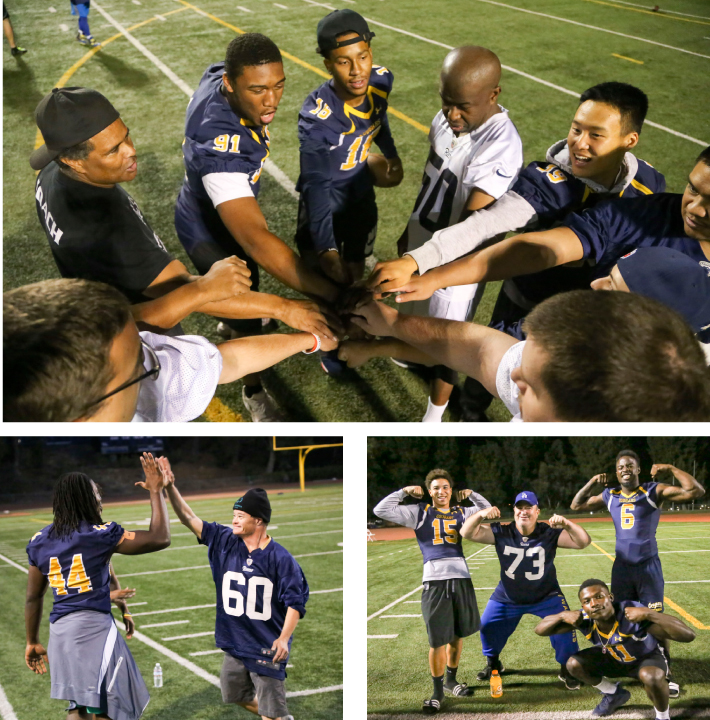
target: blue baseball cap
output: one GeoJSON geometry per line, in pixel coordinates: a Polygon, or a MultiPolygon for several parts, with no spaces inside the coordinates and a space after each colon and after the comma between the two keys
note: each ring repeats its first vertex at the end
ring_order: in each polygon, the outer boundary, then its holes
{"type": "Polygon", "coordinates": [[[514,504],[515,505],[522,501],[526,502],[532,505],[539,505],[538,500],[536,495],[531,491],[522,491],[516,496],[514,504]]]}
{"type": "Polygon", "coordinates": [[[618,269],[630,291],[655,299],[679,313],[697,334],[710,326],[710,263],[703,264],[676,250],[666,247],[647,247],[636,249],[620,258],[617,262],[618,269]]]}

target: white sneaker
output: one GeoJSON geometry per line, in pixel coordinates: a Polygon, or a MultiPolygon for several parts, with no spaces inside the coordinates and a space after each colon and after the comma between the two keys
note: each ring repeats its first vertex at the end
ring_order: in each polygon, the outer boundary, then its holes
{"type": "Polygon", "coordinates": [[[242,391],[242,396],[243,404],[250,413],[253,422],[277,422],[282,420],[281,414],[274,400],[265,389],[247,398],[244,385],[242,391]]]}

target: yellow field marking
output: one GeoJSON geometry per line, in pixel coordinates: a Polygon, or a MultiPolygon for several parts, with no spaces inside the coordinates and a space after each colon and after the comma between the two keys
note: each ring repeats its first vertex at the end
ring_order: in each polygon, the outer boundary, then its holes
{"type": "MultiPolygon", "coordinates": [[[[710,627],[704,625],[697,619],[667,597],[664,596],[664,602],[690,623],[699,629],[710,630],[710,627]]],[[[611,560],[614,561],[615,557],[593,542],[591,544],[611,560]]]]}
{"type": "MultiPolygon", "coordinates": [[[[193,9],[197,13],[209,18],[218,23],[240,34],[244,34],[245,31],[195,6],[185,0],[175,0],[186,7],[193,9]]],[[[312,71],[324,78],[330,79],[330,75],[322,69],[312,65],[289,53],[280,49],[282,56],[303,67],[312,71]]],[[[428,134],[429,128],[420,123],[389,105],[388,112],[419,130],[428,134]]]]}
{"type": "Polygon", "coordinates": [[[240,414],[236,413],[223,403],[217,397],[213,397],[208,406],[204,412],[204,416],[211,422],[246,422],[240,414]]]}
{"type": "Polygon", "coordinates": [[[706,25],[710,25],[710,22],[685,18],[676,17],[665,14],[661,12],[654,12],[649,10],[637,9],[615,4],[611,2],[606,2],[603,0],[583,0],[587,2],[614,7],[620,9],[637,12],[638,13],[647,14],[668,19],[706,25]]]}
{"type": "Polygon", "coordinates": [[[640,64],[644,64],[644,61],[637,60],[632,58],[615,53],[611,53],[612,56],[629,61],[633,63],[640,64]]]}

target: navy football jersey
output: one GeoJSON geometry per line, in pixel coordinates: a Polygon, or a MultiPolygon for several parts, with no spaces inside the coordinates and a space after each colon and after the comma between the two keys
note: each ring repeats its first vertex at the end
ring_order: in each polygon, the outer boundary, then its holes
{"type": "Polygon", "coordinates": [[[434,559],[464,557],[460,532],[460,528],[469,516],[476,512],[476,508],[464,508],[460,506],[452,506],[446,511],[437,508],[429,504],[422,503],[418,504],[419,512],[415,534],[421,550],[424,564],[434,559]]]}
{"type": "Polygon", "coordinates": [[[651,624],[648,620],[640,623],[633,623],[626,618],[623,610],[627,607],[639,607],[647,609],[642,603],[631,601],[613,603],[615,614],[615,623],[608,634],[603,633],[585,613],[578,628],[594,645],[604,648],[614,660],[624,664],[636,663],[652,653],[659,645],[658,640],[647,631],[651,624]]]}
{"type": "Polygon", "coordinates": [[[250,671],[280,679],[286,678],[285,668],[287,660],[274,664],[270,660],[272,644],[281,634],[289,606],[298,611],[302,618],[305,614],[309,591],[306,579],[298,563],[286,549],[272,539],[265,548],[249,552],[243,540],[233,533],[231,528],[217,523],[204,523],[200,543],[208,546],[208,556],[217,592],[215,640],[216,645],[242,661],[250,671]]]}
{"type": "Polygon", "coordinates": [[[336,247],[332,226],[332,214],[343,211],[349,204],[359,200],[372,191],[373,186],[366,162],[374,140],[386,158],[397,157],[397,152],[387,119],[388,97],[393,85],[393,75],[385,67],[373,65],[365,99],[359,107],[352,107],[339,98],[330,79],[307,97],[299,114],[298,128],[301,170],[297,186],[308,216],[310,234],[317,252],[336,247]]]}
{"type": "Polygon", "coordinates": [[[60,539],[52,531],[52,524],[32,536],[26,548],[30,565],[37,567],[47,578],[54,595],[54,604],[49,618],[52,623],[67,614],[81,610],[90,610],[107,613],[111,612],[109,560],[124,534],[123,528],[113,521],[95,525],[82,521],[78,530],[67,537],[60,539]]]}
{"type": "Polygon", "coordinates": [[[232,172],[247,174],[253,191],[257,197],[263,164],[269,154],[270,135],[267,126],[255,126],[236,114],[221,91],[224,62],[208,66],[187,107],[183,148],[183,154],[186,173],[183,186],[199,199],[211,203],[202,181],[203,176],[213,173],[232,172]]]}
{"type": "Polygon", "coordinates": [[[497,602],[513,604],[534,604],[540,602],[550,595],[561,592],[557,579],[554,564],[558,539],[563,529],[556,529],[543,522],[538,522],[532,536],[521,536],[514,522],[503,524],[499,522],[489,524],[494,535],[495,547],[501,566],[500,582],[490,597],[497,602]]]}
{"type": "Polygon", "coordinates": [[[621,488],[613,489],[605,488],[602,493],[602,497],[612,517],[616,532],[616,557],[628,563],[637,563],[651,558],[657,555],[658,551],[656,539],[656,532],[661,513],[658,503],[656,481],[642,484],[630,494],[625,494],[621,488]]]}
{"type": "MultiPolygon", "coordinates": [[[[614,196],[609,193],[597,193],[580,179],[556,164],[545,161],[530,163],[520,174],[511,190],[521,196],[536,210],[537,222],[525,231],[543,231],[556,225],[571,213],[580,212],[614,196]]],[[[590,281],[600,276],[586,263],[578,268],[568,265],[514,278],[513,282],[528,301],[537,303],[557,293],[575,289],[588,289],[590,281]]],[[[638,159],[637,171],[631,182],[619,195],[624,198],[644,197],[665,191],[665,177],[642,159],[638,159]]],[[[550,149],[551,154],[559,144],[550,149]]]]}

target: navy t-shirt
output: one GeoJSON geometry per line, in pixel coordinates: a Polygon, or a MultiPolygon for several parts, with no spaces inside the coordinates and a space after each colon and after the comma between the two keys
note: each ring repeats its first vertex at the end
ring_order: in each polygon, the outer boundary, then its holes
{"type": "Polygon", "coordinates": [[[288,659],[275,665],[270,659],[272,643],[281,635],[288,607],[298,611],[302,618],[305,614],[309,591],[308,583],[298,563],[286,549],[272,539],[265,548],[249,552],[243,540],[232,532],[232,528],[216,523],[204,523],[200,543],[208,546],[208,556],[216,588],[216,616],[215,639],[216,645],[243,662],[250,671],[280,679],[286,678],[285,667],[288,659]]]}

